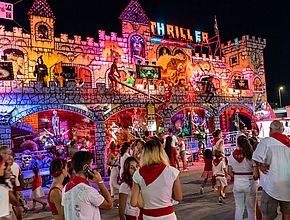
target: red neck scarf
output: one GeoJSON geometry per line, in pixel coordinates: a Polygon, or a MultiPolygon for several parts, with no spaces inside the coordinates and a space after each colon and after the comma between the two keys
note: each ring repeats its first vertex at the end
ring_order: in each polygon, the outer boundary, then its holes
{"type": "Polygon", "coordinates": [[[89,184],[88,180],[82,177],[76,176],[74,176],[73,179],[70,180],[67,184],[65,188],[65,192],[67,192],[79,184],[82,183],[89,185],[89,184]]]}
{"type": "Polygon", "coordinates": [[[289,137],[281,133],[274,133],[270,134],[270,136],[271,137],[277,140],[285,145],[290,148],[290,141],[289,137]]]}
{"type": "Polygon", "coordinates": [[[146,165],[140,168],[139,172],[141,176],[142,176],[144,180],[146,185],[148,185],[152,183],[163,171],[165,169],[166,165],[162,163],[163,164],[155,165],[146,165]]]}
{"type": "Polygon", "coordinates": [[[238,149],[235,149],[233,152],[233,158],[239,163],[241,163],[244,159],[245,158],[242,151],[238,149]]]}
{"type": "Polygon", "coordinates": [[[219,164],[223,159],[222,157],[220,158],[217,159],[217,158],[213,160],[213,162],[214,166],[218,166],[219,164]]]}
{"type": "Polygon", "coordinates": [[[221,139],[218,137],[214,137],[212,145],[215,146],[215,144],[221,139]]]}

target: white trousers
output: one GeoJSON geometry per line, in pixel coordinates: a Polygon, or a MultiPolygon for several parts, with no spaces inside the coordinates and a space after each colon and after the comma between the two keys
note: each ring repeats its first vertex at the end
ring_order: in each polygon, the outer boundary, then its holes
{"type": "Polygon", "coordinates": [[[115,198],[113,199],[116,200],[119,198],[119,189],[120,185],[118,184],[119,168],[117,167],[112,167],[111,171],[110,180],[109,180],[111,196],[115,198]]]}
{"type": "Polygon", "coordinates": [[[233,191],[235,199],[235,220],[242,220],[245,207],[245,205],[247,210],[248,216],[248,220],[256,220],[256,188],[255,181],[253,180],[249,180],[249,177],[245,176],[245,178],[236,178],[236,176],[235,175],[234,186],[233,191]]]}

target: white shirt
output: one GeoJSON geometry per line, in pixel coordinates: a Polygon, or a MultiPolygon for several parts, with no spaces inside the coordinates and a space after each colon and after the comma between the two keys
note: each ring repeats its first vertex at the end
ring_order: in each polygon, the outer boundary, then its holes
{"type": "MultiPolygon", "coordinates": [[[[234,158],[232,154],[231,154],[228,159],[228,165],[232,167],[234,173],[235,172],[242,173],[246,173],[253,172],[253,160],[247,160],[245,157],[241,163],[240,163],[235,159],[234,158]]],[[[242,181],[246,181],[247,183],[250,179],[253,180],[253,174],[249,175],[235,175],[235,183],[239,183],[238,182],[237,180],[242,181]]]]}
{"type": "MultiPolygon", "coordinates": [[[[161,208],[165,207],[172,206],[172,191],[174,182],[178,176],[179,172],[175,167],[167,166],[159,176],[150,184],[146,186],[144,179],[140,174],[138,169],[133,176],[133,181],[138,184],[141,188],[142,195],[144,203],[144,209],[152,209],[161,208]]],[[[168,215],[159,217],[158,216],[158,220],[175,220],[176,218],[175,212],[168,215]]],[[[143,219],[146,220],[157,219],[156,217],[150,217],[143,214],[143,219]]]]}
{"type": "Polygon", "coordinates": [[[13,165],[11,167],[11,174],[15,176],[15,182],[16,186],[20,186],[20,183],[18,178],[20,173],[20,166],[15,162],[13,162],[13,165]]]}
{"type": "Polygon", "coordinates": [[[65,192],[67,184],[64,188],[62,194],[62,205],[64,208],[65,219],[72,220],[100,220],[101,218],[100,214],[99,207],[104,201],[104,197],[94,188],[84,183],[80,183],[71,189],[69,191],[65,192]]]}
{"type": "Polygon", "coordinates": [[[130,157],[130,154],[126,152],[122,155],[124,156],[121,156],[120,161],[120,178],[122,178],[122,175],[124,167],[125,160],[129,157],[130,157]]]}
{"type": "Polygon", "coordinates": [[[260,183],[266,193],[275,199],[282,201],[286,201],[290,202],[290,148],[286,146],[279,141],[271,137],[266,137],[258,144],[256,149],[253,154],[253,160],[263,163],[269,164],[270,166],[268,173],[261,175],[261,179],[260,183]]]}
{"type": "MultiPolygon", "coordinates": [[[[178,141],[175,135],[170,136],[172,137],[171,147],[172,145],[172,147],[176,147],[176,144],[178,141]]],[[[169,135],[164,135],[163,137],[164,143],[164,145],[165,147],[166,139],[169,135]]]]}
{"type": "Polygon", "coordinates": [[[180,150],[179,148],[180,153],[181,151],[185,151],[186,149],[184,140],[183,142],[182,140],[179,144],[180,150]]]}
{"type": "Polygon", "coordinates": [[[127,196],[127,198],[125,210],[125,215],[135,216],[139,216],[139,212],[140,212],[139,208],[135,207],[132,207],[130,203],[131,197],[131,189],[128,184],[123,182],[120,187],[119,189],[119,193],[126,194],[127,196]]]}
{"type": "Polygon", "coordinates": [[[2,184],[0,184],[0,193],[1,197],[0,202],[0,217],[2,217],[6,216],[10,214],[9,203],[9,188],[6,186],[2,184]]]}
{"type": "Polygon", "coordinates": [[[213,164],[213,174],[216,175],[223,175],[225,174],[224,169],[226,169],[226,165],[224,159],[222,159],[220,163],[216,166],[213,164]]]}

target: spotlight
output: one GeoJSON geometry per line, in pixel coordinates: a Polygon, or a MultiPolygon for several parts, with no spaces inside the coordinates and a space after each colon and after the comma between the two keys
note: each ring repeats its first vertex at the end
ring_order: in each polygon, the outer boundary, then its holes
{"type": "Polygon", "coordinates": [[[153,61],[152,64],[155,65],[156,65],[156,61],[153,61]]]}
{"type": "Polygon", "coordinates": [[[145,62],[146,65],[149,65],[149,61],[147,59],[145,62]]]}
{"type": "Polygon", "coordinates": [[[138,59],[137,62],[140,66],[142,62],[142,60],[138,59]]]}

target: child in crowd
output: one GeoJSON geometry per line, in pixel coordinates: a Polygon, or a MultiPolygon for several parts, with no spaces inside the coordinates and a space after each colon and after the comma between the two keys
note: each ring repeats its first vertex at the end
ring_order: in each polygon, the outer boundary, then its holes
{"type": "Polygon", "coordinates": [[[44,196],[44,193],[42,189],[42,177],[39,173],[39,168],[35,166],[34,168],[33,166],[33,171],[34,175],[31,182],[32,182],[32,191],[30,195],[30,197],[33,201],[33,206],[31,210],[35,210],[36,205],[36,201],[37,202],[41,204],[42,204],[44,210],[47,204],[48,203],[43,202],[40,200],[38,200],[44,196]]]}
{"type": "Polygon", "coordinates": [[[212,186],[213,190],[214,189],[215,181],[212,174],[213,174],[212,169],[213,163],[212,165],[213,161],[212,151],[210,149],[206,149],[204,152],[204,161],[205,165],[204,166],[204,170],[201,176],[204,180],[201,186],[200,193],[200,194],[204,194],[204,188],[206,184],[208,179],[211,178],[212,186]]]}
{"type": "Polygon", "coordinates": [[[213,159],[213,174],[216,180],[216,186],[218,190],[217,193],[218,191],[219,201],[218,199],[219,204],[221,204],[223,203],[223,199],[225,199],[225,193],[227,189],[227,170],[225,161],[220,152],[217,152],[215,155],[215,159],[213,159]]]}
{"type": "Polygon", "coordinates": [[[124,181],[121,185],[119,191],[119,214],[120,220],[137,220],[140,212],[139,208],[130,206],[131,195],[131,191],[133,183],[133,178],[132,180],[133,175],[138,168],[138,161],[133,157],[129,157],[125,160],[124,165],[124,170],[122,174],[122,180],[124,181]]]}

